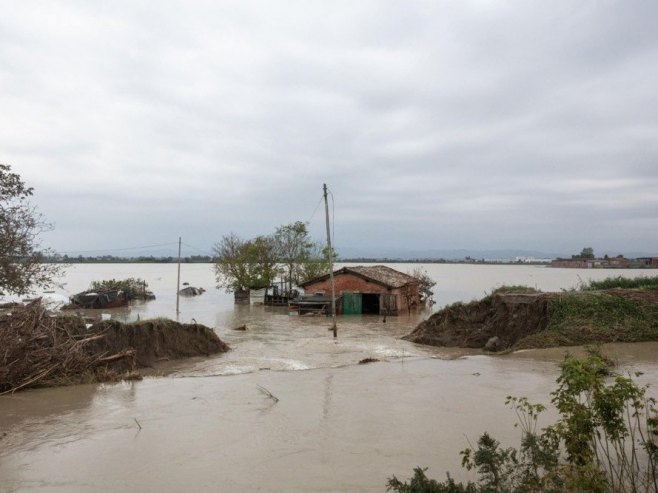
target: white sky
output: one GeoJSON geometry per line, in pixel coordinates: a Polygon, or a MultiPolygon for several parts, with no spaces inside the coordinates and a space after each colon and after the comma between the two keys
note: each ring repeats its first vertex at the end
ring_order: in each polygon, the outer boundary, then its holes
{"type": "Polygon", "coordinates": [[[453,249],[520,249],[575,253],[587,245],[598,251],[658,253],[658,2],[652,1],[308,1],[47,1],[4,1],[0,18],[0,162],[10,164],[35,190],[34,204],[56,228],[42,237],[44,244],[64,253],[176,242],[178,237],[204,251],[229,231],[245,237],[271,233],[278,225],[309,220],[314,237],[323,238],[323,208],[315,212],[325,182],[335,198],[335,242],[340,248],[453,249]]]}

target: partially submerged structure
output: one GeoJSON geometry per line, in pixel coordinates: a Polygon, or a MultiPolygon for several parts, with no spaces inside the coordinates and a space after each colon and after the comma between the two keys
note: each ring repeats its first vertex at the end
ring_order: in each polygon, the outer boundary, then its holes
{"type": "Polygon", "coordinates": [[[191,286],[188,286],[178,291],[181,296],[197,296],[202,294],[206,291],[205,290],[204,288],[199,288],[191,286]]]}
{"type": "Polygon", "coordinates": [[[155,299],[155,295],[150,291],[148,291],[146,282],[140,279],[128,278],[130,279],[118,280],[95,281],[91,283],[90,289],[70,296],[70,303],[61,309],[74,309],[78,308],[87,309],[104,309],[115,308],[125,306],[134,300],[141,300],[146,301],[155,299]]]}
{"type": "MultiPolygon", "coordinates": [[[[412,276],[383,265],[365,266],[343,267],[333,273],[336,297],[336,308],[337,312],[345,315],[356,314],[395,315],[409,311],[421,306],[420,280],[412,276]]],[[[306,295],[291,302],[291,308],[297,309],[300,314],[305,310],[326,313],[330,305],[332,291],[330,281],[330,275],[327,274],[299,285],[305,290],[306,295]]]]}
{"type": "Polygon", "coordinates": [[[70,297],[70,306],[66,308],[78,308],[99,309],[114,308],[124,306],[128,304],[129,298],[123,290],[113,290],[102,292],[92,290],[75,294],[70,297]]]}

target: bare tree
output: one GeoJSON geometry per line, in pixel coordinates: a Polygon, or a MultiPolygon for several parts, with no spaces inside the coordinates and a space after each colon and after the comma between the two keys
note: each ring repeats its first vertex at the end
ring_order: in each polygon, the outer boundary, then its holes
{"type": "Polygon", "coordinates": [[[419,280],[419,287],[420,303],[424,305],[427,301],[432,299],[433,293],[431,289],[436,283],[422,267],[418,266],[413,269],[409,274],[419,280]]]}

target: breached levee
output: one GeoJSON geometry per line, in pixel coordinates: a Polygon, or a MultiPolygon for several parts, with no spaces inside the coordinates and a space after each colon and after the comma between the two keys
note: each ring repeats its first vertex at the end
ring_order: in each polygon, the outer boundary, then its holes
{"type": "Polygon", "coordinates": [[[498,294],[470,303],[456,303],[441,310],[422,323],[410,334],[402,338],[416,343],[437,346],[475,348],[484,348],[489,342],[489,350],[499,350],[511,347],[520,339],[531,334],[544,330],[548,324],[548,301],[556,295],[549,293],[512,293],[510,294],[498,294]]]}
{"type": "Polygon", "coordinates": [[[125,324],[115,321],[105,321],[94,324],[88,328],[79,316],[63,314],[51,315],[39,301],[24,306],[16,307],[0,315],[0,394],[38,386],[49,386],[110,381],[115,381],[124,378],[139,378],[136,370],[152,366],[156,361],[214,354],[227,351],[229,347],[208,327],[196,324],[184,324],[166,319],[157,319],[125,324]]]}
{"type": "Polygon", "coordinates": [[[564,292],[560,293],[520,292],[495,293],[481,300],[468,303],[458,303],[448,306],[434,314],[402,339],[421,344],[450,347],[481,348],[490,351],[525,348],[578,345],[611,342],[633,342],[658,340],[658,292],[626,289],[564,292]]]}

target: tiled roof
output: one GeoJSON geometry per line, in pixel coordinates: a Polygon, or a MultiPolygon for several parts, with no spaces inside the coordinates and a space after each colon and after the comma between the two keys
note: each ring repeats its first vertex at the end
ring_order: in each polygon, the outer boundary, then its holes
{"type": "MultiPolygon", "coordinates": [[[[391,288],[399,288],[410,283],[419,283],[418,279],[414,277],[383,265],[378,265],[374,266],[364,266],[344,267],[334,272],[335,276],[342,274],[351,273],[374,282],[379,283],[391,288]]],[[[330,275],[324,275],[301,284],[301,288],[323,280],[327,279],[330,275]]]]}
{"type": "Polygon", "coordinates": [[[418,283],[419,281],[414,277],[391,268],[383,265],[377,265],[375,266],[364,266],[346,267],[340,270],[353,272],[377,282],[384,284],[393,288],[399,288],[410,283],[418,283]]]}

